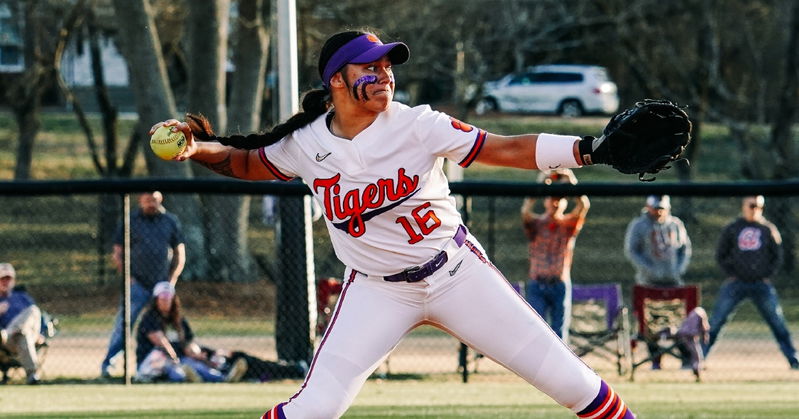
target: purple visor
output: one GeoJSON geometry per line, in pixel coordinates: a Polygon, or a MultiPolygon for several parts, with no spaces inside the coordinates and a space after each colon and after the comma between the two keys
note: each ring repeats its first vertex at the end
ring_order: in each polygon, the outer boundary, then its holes
{"type": "Polygon", "coordinates": [[[397,42],[384,44],[373,34],[364,34],[346,43],[335,52],[328,61],[324,69],[322,76],[322,80],[325,86],[329,86],[329,80],[334,74],[346,65],[350,63],[368,63],[376,61],[387,54],[392,64],[400,64],[404,63],[408,60],[410,52],[408,46],[401,42],[397,42]]]}

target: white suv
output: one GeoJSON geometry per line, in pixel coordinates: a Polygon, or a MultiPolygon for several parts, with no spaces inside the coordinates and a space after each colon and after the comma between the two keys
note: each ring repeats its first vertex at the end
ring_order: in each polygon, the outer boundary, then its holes
{"type": "Polygon", "coordinates": [[[475,109],[479,115],[489,111],[529,112],[542,113],[555,113],[564,116],[573,117],[591,113],[612,114],[618,110],[619,100],[616,84],[609,80],[605,67],[583,65],[544,65],[531,67],[525,73],[508,75],[497,81],[484,83],[483,96],[478,102],[475,109]]]}

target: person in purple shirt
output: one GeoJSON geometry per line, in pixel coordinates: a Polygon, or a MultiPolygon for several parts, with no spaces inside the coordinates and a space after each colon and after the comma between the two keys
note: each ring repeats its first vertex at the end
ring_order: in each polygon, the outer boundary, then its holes
{"type": "Polygon", "coordinates": [[[25,370],[28,384],[38,384],[40,380],[38,369],[39,364],[36,349],[36,345],[41,337],[41,330],[42,316],[40,310],[31,296],[21,289],[15,289],[16,281],[16,273],[14,267],[9,263],[0,263],[0,345],[16,358],[25,370]]]}

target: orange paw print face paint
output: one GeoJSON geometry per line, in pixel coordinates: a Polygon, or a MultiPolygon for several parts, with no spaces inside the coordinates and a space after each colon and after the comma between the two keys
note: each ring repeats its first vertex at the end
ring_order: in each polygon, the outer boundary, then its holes
{"type": "Polygon", "coordinates": [[[454,118],[450,117],[452,127],[456,129],[467,133],[473,131],[474,127],[459,120],[454,118]]]}

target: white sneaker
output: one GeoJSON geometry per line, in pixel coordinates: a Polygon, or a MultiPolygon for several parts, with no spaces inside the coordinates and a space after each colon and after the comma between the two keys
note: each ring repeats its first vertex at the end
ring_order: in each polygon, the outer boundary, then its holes
{"type": "Polygon", "coordinates": [[[26,380],[26,384],[31,385],[37,385],[41,383],[41,380],[37,372],[32,374],[28,375],[26,380]]]}
{"type": "Polygon", "coordinates": [[[247,371],[248,367],[247,361],[243,358],[239,358],[231,367],[225,378],[225,382],[236,382],[240,381],[247,371]]]}

